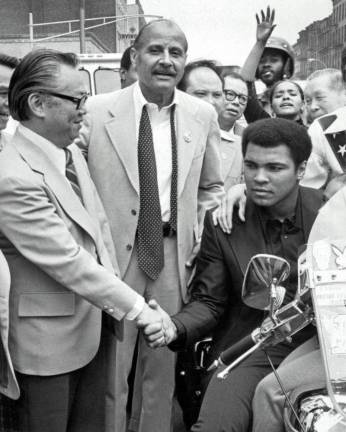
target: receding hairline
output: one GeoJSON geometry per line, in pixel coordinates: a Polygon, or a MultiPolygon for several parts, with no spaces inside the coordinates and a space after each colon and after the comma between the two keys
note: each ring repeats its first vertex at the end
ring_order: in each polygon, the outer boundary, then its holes
{"type": "Polygon", "coordinates": [[[184,48],[186,53],[188,48],[188,43],[186,37],[184,33],[178,24],[171,20],[162,18],[162,19],[155,20],[148,23],[141,28],[133,44],[133,48],[137,49],[141,48],[145,36],[148,31],[155,26],[163,24],[166,24],[167,26],[168,27],[177,29],[178,31],[181,35],[184,41],[184,48]]]}
{"type": "Polygon", "coordinates": [[[338,90],[343,89],[345,84],[344,84],[341,71],[339,69],[331,68],[327,68],[323,69],[317,70],[310,74],[307,78],[306,87],[315,79],[321,78],[325,78],[327,81],[328,87],[332,90],[338,90]]]}

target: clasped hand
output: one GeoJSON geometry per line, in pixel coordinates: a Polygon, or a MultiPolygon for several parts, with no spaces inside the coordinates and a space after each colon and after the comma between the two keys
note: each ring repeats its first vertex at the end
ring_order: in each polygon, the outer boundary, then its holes
{"type": "Polygon", "coordinates": [[[159,305],[156,301],[152,299],[145,305],[144,309],[139,316],[137,320],[137,328],[141,329],[145,339],[149,347],[154,348],[162,347],[167,345],[176,339],[177,333],[176,328],[170,317],[159,305]]]}

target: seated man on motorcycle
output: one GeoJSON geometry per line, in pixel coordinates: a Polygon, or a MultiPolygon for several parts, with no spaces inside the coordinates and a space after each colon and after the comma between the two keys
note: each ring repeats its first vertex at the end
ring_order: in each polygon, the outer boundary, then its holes
{"type": "MultiPolygon", "coordinates": [[[[197,259],[196,272],[191,288],[191,301],[169,321],[164,323],[166,331],[166,341],[172,349],[183,349],[207,335],[213,334],[213,342],[210,352],[210,360],[215,360],[224,349],[240,340],[261,324],[265,316],[264,312],[246,306],[242,301],[241,295],[243,278],[247,264],[252,256],[259,253],[268,253],[278,255],[288,260],[291,266],[291,273],[285,283],[286,293],[284,304],[292,300],[296,292],[298,248],[307,242],[310,230],[322,201],[322,192],[298,186],[304,171],[305,165],[311,151],[311,141],[305,129],[296,123],[282,119],[264,119],[250,125],[244,132],[242,146],[244,161],[244,175],[247,188],[246,223],[242,223],[235,212],[233,230],[229,236],[218,226],[214,226],[211,213],[207,212],[200,253],[197,259]]],[[[232,432],[247,432],[251,422],[251,403],[257,383],[271,371],[265,353],[260,350],[255,352],[234,369],[225,381],[219,381],[214,374],[207,388],[198,419],[191,431],[221,432],[226,430],[232,432]]],[[[314,329],[310,326],[293,338],[293,343],[285,342],[268,349],[272,362],[277,366],[294,349],[314,335],[314,329]]]]}
{"type": "MultiPolygon", "coordinates": [[[[286,392],[289,396],[295,393],[299,388],[307,391],[325,388],[326,384],[325,374],[317,337],[313,337],[290,354],[279,367],[278,374],[281,382],[286,392]]],[[[285,396],[275,376],[273,372],[262,380],[257,387],[253,401],[253,432],[277,432],[292,431],[285,422],[289,423],[289,418],[284,416],[285,396]]],[[[325,190],[335,193],[320,211],[312,228],[308,241],[309,245],[321,239],[332,239],[345,238],[345,228],[342,222],[346,216],[346,196],[345,175],[343,174],[330,181],[325,190]],[[335,188],[336,183],[340,189],[337,193],[335,188]]]]}

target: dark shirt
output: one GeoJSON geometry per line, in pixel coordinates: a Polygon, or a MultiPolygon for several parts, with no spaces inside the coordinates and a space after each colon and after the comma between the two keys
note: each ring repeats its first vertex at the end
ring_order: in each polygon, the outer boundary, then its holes
{"type": "Polygon", "coordinates": [[[295,213],[291,218],[286,218],[282,221],[275,219],[270,219],[263,208],[257,207],[260,224],[262,232],[266,245],[266,253],[282,257],[288,261],[290,265],[290,273],[288,279],[281,284],[287,288],[287,290],[284,301],[285,304],[292,300],[296,294],[298,276],[297,265],[298,249],[307,242],[307,237],[304,232],[301,210],[301,198],[299,193],[298,196],[295,213]]]}
{"type": "Polygon", "coordinates": [[[271,117],[269,113],[265,111],[258,99],[254,82],[247,82],[248,92],[249,97],[248,102],[246,108],[244,112],[244,116],[248,124],[260,119],[269,118],[271,117]]]}

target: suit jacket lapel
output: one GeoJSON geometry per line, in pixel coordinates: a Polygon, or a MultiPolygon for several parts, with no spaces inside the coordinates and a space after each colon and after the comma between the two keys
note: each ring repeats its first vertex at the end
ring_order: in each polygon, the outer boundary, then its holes
{"type": "MultiPolygon", "coordinates": [[[[116,101],[110,108],[110,112],[113,117],[105,125],[107,131],[111,142],[121,161],[132,185],[139,195],[138,157],[136,131],[135,114],[133,96],[133,85],[123,90],[119,95],[116,101]]],[[[176,111],[176,130],[178,153],[178,196],[181,194],[195,154],[195,150],[201,127],[202,129],[201,120],[196,116],[197,108],[186,102],[183,95],[179,91],[179,100],[176,111]]]]}
{"type": "Polygon", "coordinates": [[[176,131],[177,139],[178,161],[178,196],[182,193],[186,179],[190,170],[191,164],[194,157],[199,131],[202,127],[200,121],[196,115],[196,108],[193,108],[193,104],[188,104],[179,92],[179,100],[176,111],[176,131]]]}
{"type": "MultiPolygon", "coordinates": [[[[95,240],[96,238],[96,234],[93,222],[91,218],[77,196],[72,189],[68,181],[57,169],[46,154],[34,143],[28,140],[19,133],[17,132],[13,143],[23,158],[33,170],[41,173],[44,177],[46,183],[57,198],[60,204],[69,216],[95,240]]],[[[77,175],[79,178],[79,174],[77,170],[77,175]]],[[[82,187],[82,194],[84,199],[83,191],[82,187]]]]}
{"type": "Polygon", "coordinates": [[[105,125],[107,131],[111,142],[121,161],[132,185],[139,195],[138,157],[136,131],[135,114],[133,96],[133,85],[123,90],[115,102],[110,108],[110,112],[113,117],[105,125]]]}
{"type": "Polygon", "coordinates": [[[244,277],[247,266],[252,256],[256,254],[267,252],[266,247],[265,240],[262,233],[259,219],[252,202],[248,201],[245,215],[246,223],[241,222],[236,216],[234,223],[234,230],[230,236],[228,236],[228,240],[241,270],[244,277]],[[244,243],[244,239],[246,239],[246,244],[244,243]]]}

